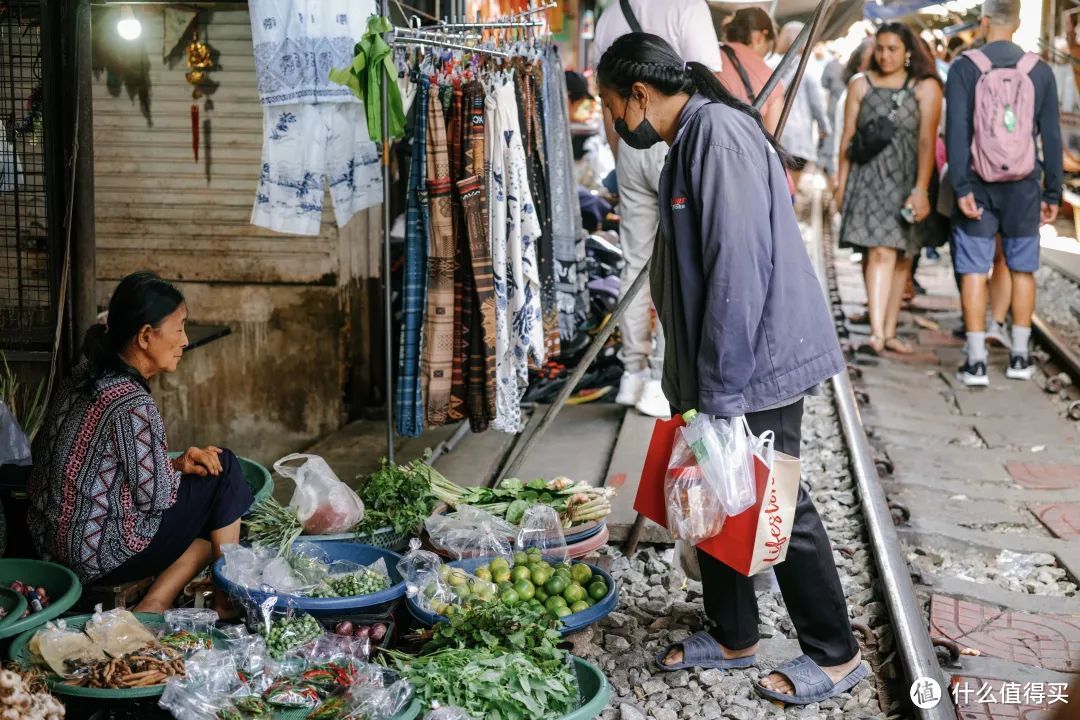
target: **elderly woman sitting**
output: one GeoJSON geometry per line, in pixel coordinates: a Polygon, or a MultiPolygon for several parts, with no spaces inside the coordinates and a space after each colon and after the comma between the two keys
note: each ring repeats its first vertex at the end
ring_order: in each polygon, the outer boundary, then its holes
{"type": "MultiPolygon", "coordinates": [[[[41,432],[35,440],[29,523],[40,556],[69,566],[85,583],[116,584],[152,576],[157,577],[136,610],[159,612],[169,607],[186,584],[221,553],[222,545],[238,542],[241,516],[254,501],[234,454],[215,447],[193,448],[171,461],[162,420],[147,381],[160,373],[175,371],[188,342],[185,330],[187,312],[183,297],[175,287],[151,273],[134,273],[121,281],[111,298],[107,325],[96,325],[87,332],[83,349],[84,359],[55,394],[41,432]]],[[[228,609],[219,597],[220,610],[228,609]]]]}

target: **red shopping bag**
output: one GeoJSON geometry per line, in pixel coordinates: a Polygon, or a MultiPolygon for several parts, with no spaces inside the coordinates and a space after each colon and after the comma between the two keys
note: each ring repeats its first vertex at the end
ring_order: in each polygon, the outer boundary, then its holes
{"type": "Polygon", "coordinates": [[[667,526],[667,513],[664,489],[666,474],[677,431],[686,424],[680,415],[676,414],[671,420],[657,420],[654,429],[644,464],[634,505],[635,511],[666,528],[667,526]]]}
{"type": "Polygon", "coordinates": [[[786,558],[799,490],[801,466],[799,459],[775,451],[771,470],[761,458],[755,455],[755,482],[757,498],[754,505],[742,513],[728,518],[719,534],[698,544],[699,548],[743,575],[750,576],[777,565],[786,558]]]}

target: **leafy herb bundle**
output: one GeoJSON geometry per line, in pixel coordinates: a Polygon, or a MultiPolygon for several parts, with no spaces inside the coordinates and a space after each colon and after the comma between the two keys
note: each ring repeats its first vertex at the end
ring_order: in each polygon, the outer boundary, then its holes
{"type": "Polygon", "coordinates": [[[393,527],[396,533],[410,532],[421,525],[430,514],[436,502],[425,468],[431,468],[419,460],[407,466],[389,464],[384,458],[380,469],[373,473],[362,483],[357,492],[365,507],[364,517],[356,529],[356,533],[369,535],[382,528],[393,527]]]}
{"type": "Polygon", "coordinates": [[[411,682],[425,705],[435,701],[447,706],[460,706],[472,716],[505,720],[563,716],[578,706],[578,692],[575,675],[568,654],[557,646],[561,639],[549,616],[532,608],[489,603],[472,607],[435,626],[430,640],[424,645],[418,658],[395,652],[388,653],[397,667],[411,682]]]}

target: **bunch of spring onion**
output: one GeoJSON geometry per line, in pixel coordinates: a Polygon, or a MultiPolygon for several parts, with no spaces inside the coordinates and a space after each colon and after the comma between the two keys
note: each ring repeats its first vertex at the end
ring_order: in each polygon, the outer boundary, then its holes
{"type": "Polygon", "coordinates": [[[253,507],[249,515],[242,522],[248,529],[248,539],[252,544],[268,546],[277,550],[279,555],[283,555],[303,532],[303,526],[297,516],[294,508],[282,506],[274,497],[269,497],[253,507]]]}
{"type": "Polygon", "coordinates": [[[430,467],[425,467],[433,494],[452,508],[462,505],[470,505],[505,519],[512,524],[518,524],[527,509],[533,504],[542,503],[556,509],[565,527],[601,519],[610,514],[612,510],[610,498],[614,496],[614,490],[610,488],[597,488],[582,482],[575,482],[562,476],[548,481],[540,479],[524,482],[515,478],[504,479],[496,488],[479,487],[465,488],[452,482],[430,467]]]}

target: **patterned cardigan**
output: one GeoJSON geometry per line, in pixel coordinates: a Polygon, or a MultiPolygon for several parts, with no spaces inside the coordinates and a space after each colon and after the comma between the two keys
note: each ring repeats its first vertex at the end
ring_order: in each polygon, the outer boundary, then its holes
{"type": "Polygon", "coordinates": [[[164,511],[175,502],[181,474],[171,466],[162,418],[143,378],[134,372],[111,371],[87,387],[85,363],[77,367],[72,377],[59,387],[33,448],[34,465],[30,486],[31,505],[28,518],[35,545],[41,557],[65,564],[86,583],[104,576],[147,547],[157,531],[164,511]]]}

